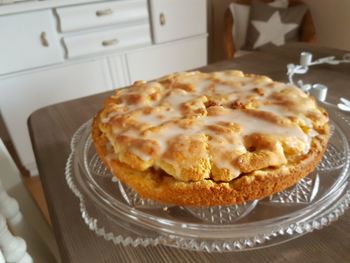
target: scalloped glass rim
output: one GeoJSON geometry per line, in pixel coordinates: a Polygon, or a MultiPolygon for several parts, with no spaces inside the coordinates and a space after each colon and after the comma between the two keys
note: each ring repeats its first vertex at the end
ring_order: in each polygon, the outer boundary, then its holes
{"type": "MultiPolygon", "coordinates": [[[[97,234],[117,244],[131,245],[135,246],[140,245],[144,246],[161,244],[194,250],[209,251],[230,251],[263,247],[283,242],[320,228],[337,219],[348,208],[350,200],[350,191],[347,184],[349,163],[349,147],[346,143],[346,154],[347,158],[342,170],[343,176],[333,187],[337,187],[337,191],[331,191],[311,206],[297,211],[286,216],[268,220],[270,226],[261,228],[266,220],[259,221],[259,225],[255,222],[238,225],[224,225],[180,223],[166,219],[154,217],[133,208],[127,207],[121,203],[117,203],[104,193],[103,189],[90,184],[83,186],[73,178],[74,169],[73,164],[77,147],[90,147],[86,144],[78,146],[79,142],[88,138],[90,122],[86,122],[74,135],[71,144],[72,152],[67,162],[66,169],[66,177],[68,184],[80,201],[80,209],[85,223],[97,234]],[[157,232],[160,236],[151,238],[143,237],[135,238],[123,236],[106,230],[103,225],[98,225],[98,219],[90,216],[85,204],[86,198],[89,194],[101,196],[100,200],[95,198],[96,205],[113,218],[116,208],[119,214],[118,219],[127,220],[129,224],[141,224],[146,229],[157,232]],[[260,233],[256,232],[257,227],[260,233]],[[241,233],[235,236],[237,232],[241,233]]],[[[333,117],[342,119],[348,126],[350,122],[337,112],[333,117]]],[[[345,142],[349,141],[342,132],[345,142]]],[[[326,106],[330,112],[333,107],[326,106]]],[[[336,129],[341,130],[335,122],[336,129]]]]}

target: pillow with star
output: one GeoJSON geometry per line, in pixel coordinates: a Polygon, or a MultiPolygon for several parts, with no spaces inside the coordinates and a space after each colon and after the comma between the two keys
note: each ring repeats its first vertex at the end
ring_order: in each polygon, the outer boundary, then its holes
{"type": "Polygon", "coordinates": [[[266,4],[257,0],[253,0],[252,3],[250,17],[250,21],[247,34],[246,43],[243,49],[250,50],[259,50],[282,45],[288,42],[298,41],[300,25],[307,10],[307,6],[302,4],[287,8],[276,8],[266,4]]]}

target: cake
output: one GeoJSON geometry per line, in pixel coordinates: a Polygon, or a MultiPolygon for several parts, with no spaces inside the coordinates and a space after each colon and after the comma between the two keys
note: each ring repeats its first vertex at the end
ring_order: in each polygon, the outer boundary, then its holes
{"type": "Polygon", "coordinates": [[[238,204],[252,200],[263,198],[292,186],[315,169],[324,154],[330,134],[328,114],[323,108],[319,107],[314,99],[293,85],[274,81],[267,77],[230,70],[220,72],[204,73],[199,71],[172,74],[150,82],[138,81],[128,88],[116,90],[114,95],[106,99],[103,108],[94,118],[92,130],[92,137],[98,155],[114,176],[145,198],[168,204],[196,206],[208,206],[238,204]]]}

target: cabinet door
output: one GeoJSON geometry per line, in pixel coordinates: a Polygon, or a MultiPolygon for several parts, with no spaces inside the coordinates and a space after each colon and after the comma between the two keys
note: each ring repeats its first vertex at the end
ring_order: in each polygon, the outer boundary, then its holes
{"type": "Polygon", "coordinates": [[[63,61],[63,50],[60,46],[55,27],[56,25],[52,12],[47,10],[28,13],[24,13],[0,17],[0,75],[29,68],[37,67],[52,64],[63,61]]]}
{"type": "Polygon", "coordinates": [[[166,44],[154,46],[155,47],[141,49],[127,54],[127,60],[129,68],[130,80],[133,82],[137,80],[147,80],[154,79],[173,72],[184,71],[204,66],[207,64],[207,40],[206,36],[199,37],[166,44]]]}
{"type": "Polygon", "coordinates": [[[206,8],[207,4],[205,0],[150,0],[151,14],[151,19],[154,39],[155,43],[159,43],[188,37],[203,34],[207,32],[206,28],[207,22],[206,15],[206,8]]]}
{"type": "Polygon", "coordinates": [[[2,115],[16,149],[22,162],[32,174],[36,174],[36,168],[35,161],[28,132],[27,119],[32,112],[42,107],[52,104],[112,89],[112,83],[109,75],[108,64],[105,59],[96,61],[74,64],[64,67],[42,71],[32,73],[0,80],[0,106],[2,115]]]}

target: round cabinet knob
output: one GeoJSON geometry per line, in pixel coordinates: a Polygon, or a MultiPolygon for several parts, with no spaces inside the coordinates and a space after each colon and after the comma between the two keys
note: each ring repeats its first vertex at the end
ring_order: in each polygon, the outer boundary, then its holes
{"type": "Polygon", "coordinates": [[[160,13],[159,19],[160,21],[160,25],[163,26],[166,24],[166,21],[164,13],[160,13]]]}

